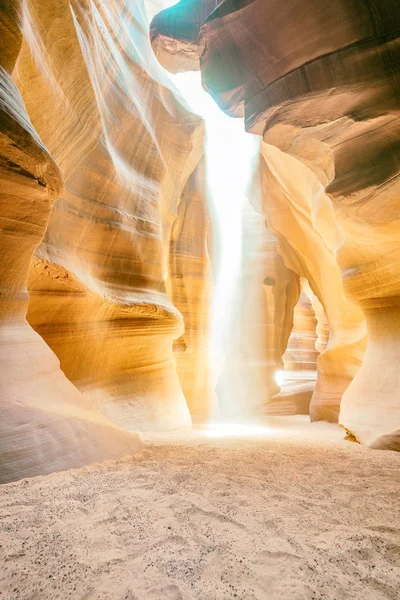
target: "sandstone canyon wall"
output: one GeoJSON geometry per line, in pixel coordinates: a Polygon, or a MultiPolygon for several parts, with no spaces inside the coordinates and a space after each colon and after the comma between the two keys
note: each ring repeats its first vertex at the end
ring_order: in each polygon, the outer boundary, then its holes
{"type": "Polygon", "coordinates": [[[172,72],[201,68],[204,86],[228,115],[244,117],[247,130],[260,137],[260,163],[244,222],[243,243],[245,247],[226,377],[254,414],[289,408],[297,403],[301,388],[279,392],[274,377],[286,348],[296,365],[302,362],[292,345],[295,331],[307,331],[307,361],[316,358],[309,334],[315,324],[299,316],[300,280],[317,319],[317,379],[310,405],[311,419],[337,420],[361,442],[376,448],[400,449],[400,381],[398,371],[400,328],[400,185],[399,174],[400,152],[400,5],[393,0],[287,0],[212,1],[184,0],[155,16],[150,29],[148,15],[157,7],[134,0],[8,0],[0,4],[0,482],[46,473],[134,453],[141,445],[135,430],[180,428],[207,417],[209,378],[207,352],[212,271],[210,258],[212,233],[205,192],[203,122],[189,111],[151,50],[149,30],[157,59],[172,72]]]}
{"type": "MultiPolygon", "coordinates": [[[[285,266],[284,262],[278,251],[278,242],[276,237],[266,226],[264,217],[250,202],[250,197],[244,204],[242,211],[242,227],[241,238],[242,254],[231,307],[230,324],[225,334],[225,342],[226,352],[217,388],[220,410],[225,419],[240,420],[256,420],[268,413],[268,404],[279,390],[279,386],[276,380],[276,373],[283,368],[282,356],[286,348],[293,325],[293,311],[299,296],[299,281],[295,273],[285,266]]],[[[259,172],[255,173],[252,189],[255,193],[259,172]]],[[[253,202],[258,195],[254,193],[253,202]]]]}
{"type": "MultiPolygon", "coordinates": [[[[333,251],[342,238],[336,227],[330,230],[326,227],[320,232],[318,227],[332,212],[328,201],[320,200],[322,187],[313,176],[309,177],[302,170],[302,165],[295,161],[284,163],[273,147],[261,140],[261,193],[256,194],[257,200],[252,200],[258,212],[263,213],[271,236],[275,234],[278,241],[278,250],[290,272],[307,280],[312,289],[311,293],[315,299],[320,299],[329,324],[329,341],[318,360],[318,375],[316,385],[294,386],[291,390],[287,388],[274,398],[273,405],[268,407],[269,413],[295,411],[300,392],[302,401],[314,390],[310,407],[311,420],[338,420],[341,398],[359,368],[365,347],[365,326],[362,311],[345,299],[340,271],[333,251]],[[313,202],[315,195],[320,203],[316,208],[313,202]]],[[[173,72],[196,67],[206,62],[207,37],[199,32],[205,17],[215,9],[208,21],[218,14],[230,11],[227,3],[215,10],[216,2],[202,2],[198,5],[192,0],[179,3],[159,13],[153,20],[151,26],[152,43],[158,59],[173,72]],[[197,62],[193,59],[197,50],[197,62]]],[[[272,284],[266,288],[270,292],[269,304],[284,323],[284,329],[293,325],[293,305],[289,308],[279,290],[273,288],[281,281],[272,277],[272,284]]],[[[282,355],[285,351],[290,330],[282,337],[270,328],[268,344],[272,344],[276,367],[282,364],[282,355]]],[[[238,102],[238,107],[227,112],[233,115],[242,116],[241,102],[235,96],[244,90],[238,89],[232,90],[231,104],[238,102]]],[[[217,90],[224,85],[224,78],[218,70],[215,75],[217,90]]],[[[241,26],[239,16],[233,26],[237,36],[241,26]]],[[[222,94],[214,94],[209,85],[208,89],[221,105],[222,94]]],[[[221,69],[224,55],[224,48],[220,46],[221,69]]],[[[227,60],[234,60],[227,54],[227,60]]],[[[268,280],[268,267],[265,274],[268,280]]]]}
{"type": "Polygon", "coordinates": [[[262,142],[262,155],[265,161],[263,207],[269,226],[275,233],[280,241],[280,251],[287,265],[308,282],[311,292],[322,304],[329,325],[329,339],[324,351],[319,356],[317,362],[318,368],[316,385],[310,404],[310,416],[312,420],[324,420],[337,421],[342,395],[356,374],[361,362],[365,345],[365,326],[362,312],[344,297],[342,280],[333,249],[338,240],[339,232],[335,229],[331,230],[325,224],[325,219],[329,220],[331,213],[330,206],[320,198],[321,189],[313,177],[309,178],[303,173],[302,165],[290,160],[284,161],[276,153],[275,148],[262,142]],[[312,204],[316,198],[317,208],[312,204]],[[317,228],[322,222],[322,230],[317,228]]]}
{"type": "Polygon", "coordinates": [[[224,111],[234,116],[244,116],[247,130],[263,137],[262,153],[265,160],[266,195],[270,198],[265,207],[268,224],[280,239],[282,255],[289,267],[308,280],[312,290],[323,306],[329,323],[330,334],[326,350],[319,356],[317,386],[311,405],[311,418],[334,418],[340,410],[339,422],[361,442],[375,447],[399,449],[400,411],[400,384],[397,367],[399,343],[399,202],[400,5],[393,0],[364,1],[294,0],[284,3],[273,0],[226,0],[214,10],[215,3],[205,0],[197,10],[190,36],[185,20],[179,21],[180,6],[186,16],[186,1],[162,12],[153,23],[152,39],[158,54],[164,62],[175,59],[177,71],[184,63],[178,53],[184,54],[193,37],[198,51],[203,84],[224,111]],[[364,317],[368,328],[368,343],[364,358],[364,317]],[[197,17],[208,13],[203,25],[197,17]],[[175,46],[169,45],[169,38],[176,38],[175,46]]]}
{"type": "Polygon", "coordinates": [[[120,430],[94,410],[60,370],[58,360],[41,338],[28,324],[25,318],[28,302],[26,283],[31,257],[44,235],[53,205],[63,188],[62,176],[54,161],[47,151],[30,121],[20,94],[11,77],[22,41],[17,21],[17,6],[10,2],[2,5],[0,16],[1,25],[0,148],[0,203],[1,249],[0,286],[0,399],[1,413],[0,436],[0,482],[72,467],[107,458],[114,458],[135,452],[140,446],[137,436],[120,430]]]}
{"type": "Polygon", "coordinates": [[[310,288],[308,281],[304,278],[300,278],[300,295],[293,312],[293,326],[283,358],[284,369],[279,375],[282,382],[281,390],[274,398],[269,407],[269,413],[282,413],[284,409],[287,414],[310,414],[310,404],[315,388],[317,376],[317,364],[320,354],[325,351],[330,335],[328,322],[322,305],[310,288]]]}
{"type": "MultiPolygon", "coordinates": [[[[1,448],[0,469],[2,482],[134,453],[140,445],[136,434],[125,431],[189,426],[190,416],[176,370],[171,343],[183,333],[183,316],[172,302],[179,294],[174,263],[181,262],[178,271],[187,273],[199,247],[199,273],[193,273],[195,292],[188,310],[207,318],[207,272],[206,229],[195,230],[201,214],[206,221],[203,190],[194,191],[190,181],[203,154],[203,126],[200,118],[190,113],[155,59],[149,44],[147,16],[141,2],[50,2],[41,0],[2,3],[0,14],[1,36],[1,245],[1,448]],[[173,241],[180,238],[177,250],[173,241]]],[[[197,350],[202,344],[190,342],[191,355],[184,368],[189,375],[197,370],[197,350]]]]}
{"type": "Polygon", "coordinates": [[[208,345],[209,341],[209,307],[212,285],[211,247],[212,229],[208,210],[205,187],[205,167],[203,159],[190,177],[183,191],[178,208],[178,212],[171,231],[169,254],[169,274],[168,287],[171,300],[182,316],[184,323],[184,333],[172,343],[179,380],[188,405],[193,422],[205,422],[209,416],[209,400],[210,390],[208,345]]]}
{"type": "Polygon", "coordinates": [[[59,356],[63,371],[113,422],[130,429],[168,427],[189,424],[190,418],[177,376],[170,343],[183,331],[183,320],[166,293],[170,233],[184,186],[203,152],[201,119],[188,113],[165,85],[168,81],[152,54],[140,4],[127,2],[121,15],[121,3],[104,5],[32,3],[26,19],[32,46],[23,45],[17,65],[17,79],[31,118],[64,175],[66,192],[55,206],[43,243],[37,252],[38,258],[60,265],[77,277],[84,284],[77,297],[63,292],[63,311],[53,302],[55,285],[65,286],[65,279],[40,275],[38,262],[31,278],[32,294],[28,319],[59,356]],[[61,23],[65,34],[59,37],[56,23],[61,23]],[[38,64],[45,64],[47,79],[38,68],[38,64]],[[49,115],[53,115],[54,127],[48,128],[49,115]],[[35,93],[40,88],[40,104],[35,93]],[[60,143],[60,128],[64,142],[60,143]]]}

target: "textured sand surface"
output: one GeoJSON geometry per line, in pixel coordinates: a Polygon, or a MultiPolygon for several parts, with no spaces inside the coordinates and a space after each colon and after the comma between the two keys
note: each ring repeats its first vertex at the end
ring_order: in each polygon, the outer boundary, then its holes
{"type": "Polygon", "coordinates": [[[202,599],[284,599],[375,600],[400,598],[400,507],[398,499],[399,454],[388,451],[375,451],[343,440],[343,433],[337,426],[320,423],[309,424],[304,417],[282,418],[270,419],[271,433],[263,438],[207,438],[201,434],[187,435],[147,436],[148,446],[134,458],[8,484],[0,488],[1,599],[116,599],[143,600],[202,599]]]}

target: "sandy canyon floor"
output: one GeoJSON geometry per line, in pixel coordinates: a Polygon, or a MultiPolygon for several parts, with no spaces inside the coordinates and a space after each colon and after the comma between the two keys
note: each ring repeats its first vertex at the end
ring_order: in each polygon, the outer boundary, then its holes
{"type": "Polygon", "coordinates": [[[201,434],[146,435],[146,448],[133,458],[9,484],[0,488],[0,554],[1,566],[0,599],[170,600],[281,599],[375,600],[400,598],[400,457],[397,453],[373,451],[343,440],[343,431],[331,424],[309,424],[304,417],[270,419],[271,434],[261,437],[208,438],[201,434]]]}

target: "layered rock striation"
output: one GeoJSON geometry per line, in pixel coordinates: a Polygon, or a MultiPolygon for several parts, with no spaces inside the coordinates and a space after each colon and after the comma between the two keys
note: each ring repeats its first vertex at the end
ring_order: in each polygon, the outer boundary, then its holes
{"type": "Polygon", "coordinates": [[[10,2],[2,5],[0,12],[2,37],[0,61],[0,242],[2,259],[0,269],[0,482],[79,466],[107,458],[115,458],[134,453],[141,446],[137,436],[121,430],[96,411],[61,371],[58,358],[25,320],[29,301],[26,285],[32,255],[43,238],[54,203],[63,190],[63,181],[60,171],[31,123],[21,96],[11,77],[22,42],[18,22],[17,5],[10,2]]]}
{"type": "MultiPolygon", "coordinates": [[[[368,327],[368,345],[361,369],[343,395],[339,420],[361,442],[378,447],[393,447],[397,444],[400,414],[396,361],[399,283],[399,156],[398,149],[400,129],[399,108],[400,6],[388,0],[368,4],[357,0],[349,2],[320,2],[312,8],[309,4],[295,0],[284,6],[276,2],[224,3],[224,11],[215,10],[202,30],[204,51],[201,60],[204,82],[224,109],[234,114],[244,113],[247,128],[262,135],[273,161],[269,165],[276,169],[278,163],[299,169],[293,185],[303,190],[305,181],[314,181],[314,194],[309,196],[314,228],[335,254],[346,296],[364,312],[368,327]]],[[[345,364],[350,364],[351,356],[346,356],[345,364]]],[[[329,310],[324,307],[330,322],[329,310]]]]}
{"type": "MultiPolygon", "coordinates": [[[[195,315],[199,301],[206,321],[207,272],[206,228],[198,215],[207,221],[204,197],[189,184],[203,154],[203,127],[201,119],[189,112],[151,50],[146,12],[141,2],[50,2],[43,0],[22,0],[3,4],[0,14],[1,114],[1,193],[2,263],[0,268],[1,388],[2,422],[0,476],[2,481],[69,468],[108,458],[117,458],[134,452],[141,446],[137,436],[129,431],[190,426],[190,415],[178,376],[171,343],[184,332],[183,317],[171,299],[180,295],[174,264],[180,261],[179,272],[192,271],[193,296],[188,311],[195,315]],[[198,260],[198,273],[190,265],[198,260]]],[[[185,367],[188,377],[205,369],[201,344],[191,342],[191,359],[185,367]]]]}
{"type": "MultiPolygon", "coordinates": [[[[400,425],[399,384],[396,366],[398,357],[399,239],[399,107],[400,6],[393,0],[366,2],[361,0],[312,2],[265,0],[240,1],[226,0],[207,16],[198,38],[203,84],[224,111],[234,116],[245,116],[246,129],[263,137],[263,154],[267,168],[269,225],[281,239],[282,255],[289,266],[308,279],[312,290],[324,307],[330,330],[329,344],[318,360],[318,382],[311,406],[312,418],[336,418],[340,409],[339,422],[361,442],[376,447],[397,449],[400,425]],[[363,358],[364,337],[364,317],[368,327],[368,345],[363,358]]],[[[179,4],[169,11],[170,18],[179,14],[179,4]]]]}
{"type": "Polygon", "coordinates": [[[153,56],[143,21],[143,6],[126,3],[122,15],[120,3],[96,4],[34,2],[25,5],[26,40],[19,55],[16,77],[32,119],[64,176],[65,192],[55,206],[42,244],[36,253],[39,260],[32,266],[30,285],[32,292],[28,319],[59,356],[63,371],[105,415],[122,427],[130,429],[181,427],[190,424],[190,417],[178,378],[172,351],[172,341],[183,332],[183,320],[167,293],[171,231],[186,183],[204,152],[202,121],[187,111],[167,86],[171,84],[153,56]],[[49,263],[62,267],[72,278],[54,275],[49,263]]]}
{"type": "Polygon", "coordinates": [[[220,4],[222,0],[182,0],[172,6],[158,12],[151,21],[150,36],[153,49],[161,65],[169,71],[175,73],[198,70],[200,65],[199,60],[200,45],[199,32],[203,24],[212,11],[220,4]]]}

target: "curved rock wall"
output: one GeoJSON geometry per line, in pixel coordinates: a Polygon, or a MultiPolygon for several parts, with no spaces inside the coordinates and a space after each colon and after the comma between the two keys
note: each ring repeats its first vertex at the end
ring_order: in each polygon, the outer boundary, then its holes
{"type": "Polygon", "coordinates": [[[262,154],[265,160],[264,181],[264,197],[263,208],[271,228],[279,237],[281,254],[289,267],[308,281],[312,291],[322,304],[328,321],[329,329],[329,340],[325,350],[318,358],[318,369],[317,380],[310,406],[310,416],[312,420],[323,420],[337,421],[339,413],[342,395],[356,374],[361,363],[365,342],[365,327],[362,312],[344,297],[342,278],[332,249],[338,241],[339,232],[336,225],[332,220],[332,213],[328,199],[321,195],[321,187],[314,176],[299,162],[270,145],[262,143],[262,154]]]}
{"type": "Polygon", "coordinates": [[[90,3],[38,0],[24,2],[24,42],[18,60],[15,76],[33,122],[63,174],[66,190],[55,206],[43,241],[36,254],[38,258],[32,266],[30,279],[31,297],[28,319],[55,352],[67,377],[108,417],[117,424],[128,429],[181,427],[190,423],[190,417],[180,385],[172,352],[172,341],[183,332],[183,318],[172,304],[167,292],[171,230],[186,182],[203,154],[203,129],[201,120],[187,111],[167,86],[171,85],[152,53],[147,33],[143,5],[129,2],[90,3]]]}
{"type": "Polygon", "coordinates": [[[293,313],[293,327],[287,345],[286,351],[283,356],[284,364],[284,370],[280,375],[283,381],[280,393],[273,398],[273,407],[276,415],[280,406],[285,409],[286,414],[309,414],[311,398],[314,392],[317,375],[317,361],[320,353],[324,351],[329,337],[329,328],[323,308],[309,286],[306,279],[300,278],[301,292],[293,313]]]}
{"type": "MultiPolygon", "coordinates": [[[[399,307],[399,218],[400,60],[400,5],[394,0],[363,1],[291,0],[283,4],[277,0],[226,0],[216,8],[204,0],[196,14],[208,13],[196,43],[199,50],[203,84],[224,111],[234,116],[245,116],[247,130],[263,136],[263,153],[267,167],[268,191],[275,196],[266,208],[270,226],[281,239],[281,251],[288,265],[307,279],[324,308],[329,322],[330,336],[327,347],[318,360],[318,382],[311,409],[312,418],[336,418],[342,394],[339,421],[363,443],[381,447],[397,447],[400,424],[399,383],[395,367],[398,358],[397,329],[399,307]],[[368,327],[368,345],[361,369],[356,373],[364,354],[363,315],[368,327]]],[[[153,33],[153,43],[160,48],[162,36],[173,35],[171,26],[184,2],[163,12],[159,20],[160,36],[153,33]]],[[[174,34],[180,42],[186,25],[174,34]]]]}
{"type": "MultiPolygon", "coordinates": [[[[311,420],[324,419],[338,421],[341,398],[360,367],[365,345],[365,326],[362,312],[344,298],[342,278],[335,257],[335,250],[342,240],[340,229],[335,221],[330,201],[323,193],[323,187],[313,173],[309,173],[304,165],[262,140],[261,155],[262,200],[258,209],[266,216],[269,229],[278,237],[280,254],[291,271],[308,280],[314,294],[321,301],[329,323],[329,344],[318,360],[318,376],[310,407],[311,420]]],[[[234,87],[229,77],[238,76],[242,68],[251,71],[251,63],[244,65],[240,45],[241,26],[239,22],[246,10],[235,4],[240,14],[231,14],[229,1],[216,8],[214,3],[203,1],[189,15],[187,3],[180,3],[159,13],[151,22],[152,43],[159,60],[174,72],[188,67],[186,63],[189,38],[191,56],[195,57],[195,46],[199,52],[204,85],[217,101],[229,114],[240,116],[244,114],[242,97],[248,91],[244,86],[234,87]],[[219,26],[222,34],[232,31],[232,42],[228,52],[218,38],[219,26]],[[200,17],[211,13],[199,36],[201,25],[200,17]],[[226,57],[228,72],[222,76],[218,69],[222,69],[226,57]],[[214,65],[214,51],[220,53],[214,65]],[[233,43],[238,37],[237,47],[233,43]]],[[[285,320],[287,313],[284,297],[280,297],[275,309],[285,320]]],[[[281,357],[286,348],[273,338],[273,352],[280,354],[276,364],[281,363],[281,357]]],[[[278,411],[282,394],[274,399],[274,406],[268,410],[278,411]]],[[[289,399],[285,397],[283,410],[287,413],[289,399]]],[[[311,389],[309,384],[305,395],[309,396],[311,389]]],[[[192,61],[190,68],[198,66],[192,61]]],[[[243,78],[252,76],[248,72],[243,78]]]]}
{"type": "Polygon", "coordinates": [[[107,458],[115,458],[134,453],[140,446],[137,436],[122,431],[96,412],[60,370],[59,361],[43,340],[28,324],[25,318],[28,302],[26,283],[31,257],[43,238],[54,202],[61,192],[63,186],[61,174],[32,125],[20,94],[10,77],[22,42],[17,20],[17,6],[9,3],[0,7],[1,36],[0,55],[0,230],[0,368],[0,483],[20,478],[79,466],[107,458]]]}
{"type": "Polygon", "coordinates": [[[204,162],[202,160],[189,179],[185,187],[179,204],[177,217],[173,225],[170,239],[169,260],[170,277],[168,286],[170,298],[183,317],[184,333],[172,344],[179,378],[193,421],[206,422],[209,415],[210,404],[208,362],[210,288],[212,288],[212,274],[210,256],[211,238],[211,225],[207,208],[205,184],[204,162]]]}
{"type": "MultiPolygon", "coordinates": [[[[267,145],[279,148],[272,153],[280,161],[303,172],[292,185],[301,188],[306,179],[313,179],[321,186],[316,195],[309,197],[314,228],[336,255],[346,296],[363,310],[368,326],[368,346],[362,367],[344,395],[341,405],[340,422],[363,443],[387,447],[397,444],[400,422],[399,385],[396,364],[398,356],[397,336],[399,284],[399,192],[400,86],[399,55],[400,5],[393,0],[381,0],[372,3],[359,0],[306,2],[295,0],[283,4],[275,0],[249,2],[226,2],[211,15],[202,29],[202,48],[201,64],[204,83],[224,109],[232,114],[245,114],[247,128],[262,135],[267,145]],[[330,241],[331,232],[339,232],[340,238],[330,241]]],[[[357,359],[354,352],[346,357],[346,364],[357,359]]]]}
{"type": "MultiPolygon", "coordinates": [[[[178,375],[171,343],[184,332],[183,317],[170,298],[184,308],[188,295],[192,295],[186,312],[206,314],[207,295],[206,208],[204,197],[190,182],[203,153],[203,127],[201,119],[188,111],[173,85],[158,64],[151,49],[145,7],[139,2],[78,2],[38,0],[5,3],[0,9],[1,121],[1,246],[0,345],[1,403],[0,481],[5,481],[132,454],[141,446],[136,435],[125,430],[172,428],[190,425],[190,416],[178,375]],[[186,300],[179,303],[181,281],[176,279],[176,262],[180,272],[193,274],[186,281],[186,300]]],[[[204,382],[204,343],[190,341],[192,374],[195,368],[204,382]]],[[[196,339],[198,322],[189,324],[185,335],[196,339]]]]}
{"type": "Polygon", "coordinates": [[[297,304],[294,310],[293,327],[284,356],[284,361],[285,371],[290,375],[290,379],[297,380],[308,379],[312,380],[314,375],[316,376],[316,366],[318,354],[316,347],[318,336],[316,332],[317,320],[312,305],[311,301],[302,288],[297,304]]]}

